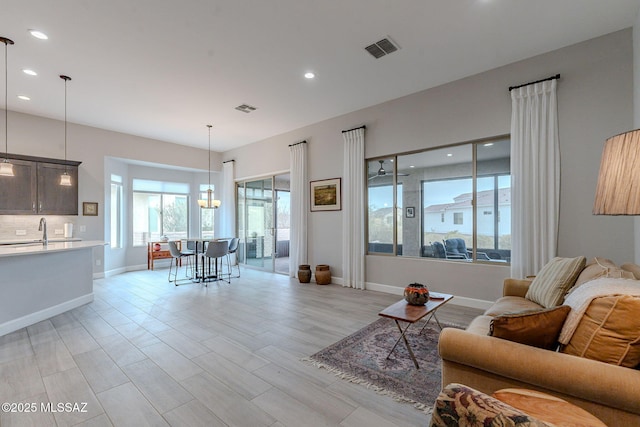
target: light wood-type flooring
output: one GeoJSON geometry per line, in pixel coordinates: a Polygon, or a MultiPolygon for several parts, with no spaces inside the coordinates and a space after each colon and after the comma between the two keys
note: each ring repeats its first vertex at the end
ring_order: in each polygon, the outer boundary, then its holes
{"type": "MultiPolygon", "coordinates": [[[[300,360],[335,342],[378,319],[377,312],[401,298],[397,295],[349,289],[336,285],[301,284],[285,276],[246,269],[232,283],[188,284],[177,287],[167,281],[167,269],[132,272],[94,281],[94,302],[0,338],[0,402],[15,403],[11,408],[21,412],[0,412],[1,427],[18,426],[271,426],[427,426],[430,418],[408,404],[397,402],[360,385],[350,383],[300,360]]],[[[455,299],[437,313],[441,321],[467,324],[480,311],[455,305],[455,299]]]]}

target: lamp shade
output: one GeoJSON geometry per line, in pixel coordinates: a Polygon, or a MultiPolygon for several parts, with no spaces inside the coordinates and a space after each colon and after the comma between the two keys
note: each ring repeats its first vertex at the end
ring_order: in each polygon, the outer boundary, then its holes
{"type": "Polygon", "coordinates": [[[0,162],[0,176],[14,176],[13,167],[13,166],[6,158],[4,161],[0,162]]]}
{"type": "Polygon", "coordinates": [[[199,198],[198,203],[201,208],[210,208],[217,209],[221,205],[221,201],[219,200],[213,199],[213,192],[210,187],[207,191],[207,199],[200,199],[199,198]]]}
{"type": "Polygon", "coordinates": [[[608,139],[605,144],[602,156],[596,191],[593,214],[598,215],[640,215],[640,129],[616,135],[608,139]]]}

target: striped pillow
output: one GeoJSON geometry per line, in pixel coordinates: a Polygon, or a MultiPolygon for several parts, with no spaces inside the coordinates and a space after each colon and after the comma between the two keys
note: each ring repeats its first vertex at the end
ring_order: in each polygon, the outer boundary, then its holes
{"type": "Polygon", "coordinates": [[[584,268],[586,263],[586,258],[583,256],[574,258],[564,258],[556,257],[547,263],[533,280],[529,288],[525,298],[541,305],[546,308],[551,308],[560,305],[563,301],[566,293],[575,283],[579,275],[584,268]]]}

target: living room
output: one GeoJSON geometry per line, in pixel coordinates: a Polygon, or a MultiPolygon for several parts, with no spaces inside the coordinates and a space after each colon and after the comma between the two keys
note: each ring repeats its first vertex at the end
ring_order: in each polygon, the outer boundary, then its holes
{"type": "MultiPolygon", "coordinates": [[[[509,86],[559,74],[558,89],[559,138],[562,163],[558,256],[605,256],[619,263],[637,261],[637,226],[632,218],[595,216],[591,213],[603,144],[610,136],[638,127],[640,114],[634,106],[640,72],[636,63],[640,50],[636,28],[640,25],[637,17],[632,27],[589,39],[578,39],[570,45],[512,62],[424,90],[354,111],[344,111],[340,106],[331,118],[239,147],[220,152],[216,148],[215,126],[213,133],[213,183],[217,190],[223,186],[222,161],[235,160],[235,180],[266,176],[289,170],[289,144],[307,140],[309,155],[309,181],[342,176],[342,131],[365,124],[365,158],[399,154],[504,135],[510,132],[511,108],[509,86]]],[[[69,158],[81,160],[79,200],[99,202],[98,216],[80,216],[72,219],[79,236],[87,240],[110,240],[109,193],[111,174],[118,174],[128,180],[138,177],[160,179],[168,174],[195,184],[206,180],[207,150],[69,122],[69,158]]],[[[407,284],[418,281],[436,291],[454,294],[459,305],[484,309],[502,295],[502,283],[510,274],[509,266],[484,263],[454,263],[407,257],[366,255],[367,289],[399,296],[407,284]]],[[[9,152],[55,158],[60,157],[62,140],[51,143],[51,135],[60,135],[61,121],[11,110],[8,114],[9,152]]],[[[327,212],[310,212],[308,219],[308,264],[330,264],[335,284],[342,278],[342,211],[327,212]]],[[[96,279],[116,277],[118,273],[145,268],[146,248],[126,245],[122,249],[100,248],[94,251],[93,273],[96,279]]],[[[14,228],[15,219],[0,215],[0,229],[14,228]]],[[[206,129],[203,123],[200,138],[206,143],[206,129]]],[[[216,234],[222,234],[223,225],[216,222],[216,234]]],[[[193,223],[198,220],[194,208],[193,223]]]]}

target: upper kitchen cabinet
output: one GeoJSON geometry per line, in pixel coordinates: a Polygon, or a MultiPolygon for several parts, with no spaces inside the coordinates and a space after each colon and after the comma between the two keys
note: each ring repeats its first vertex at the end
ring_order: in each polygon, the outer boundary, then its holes
{"type": "Polygon", "coordinates": [[[42,158],[9,154],[9,158],[14,167],[14,177],[0,176],[0,214],[70,215],[78,215],[78,166],[81,162],[42,158]],[[71,176],[71,186],[60,186],[60,176],[66,171],[71,176]]]}
{"type": "Polygon", "coordinates": [[[30,161],[12,159],[14,177],[0,176],[0,214],[27,214],[36,213],[37,205],[37,163],[30,161]]]}
{"type": "Polygon", "coordinates": [[[41,214],[78,215],[78,167],[58,164],[39,162],[37,166],[37,201],[38,199],[37,213],[41,214]],[[71,178],[71,186],[66,186],[60,185],[60,176],[66,171],[71,178]]]}

